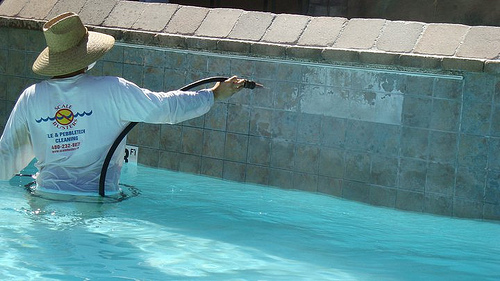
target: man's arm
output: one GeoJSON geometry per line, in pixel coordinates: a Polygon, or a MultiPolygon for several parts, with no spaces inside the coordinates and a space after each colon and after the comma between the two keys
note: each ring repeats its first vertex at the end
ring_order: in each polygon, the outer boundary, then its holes
{"type": "Polygon", "coordinates": [[[8,120],[3,133],[0,139],[0,180],[8,180],[28,165],[34,157],[34,154],[28,128],[24,118],[20,118],[19,106],[16,105],[8,120]]]}
{"type": "Polygon", "coordinates": [[[234,76],[221,83],[217,83],[214,88],[196,91],[181,91],[179,90],[167,92],[153,92],[147,89],[141,89],[134,84],[123,79],[120,79],[120,88],[114,96],[116,109],[120,114],[121,119],[133,122],[160,123],[167,123],[174,124],[198,117],[208,112],[214,103],[214,100],[221,100],[226,99],[242,89],[245,81],[234,76]]]}

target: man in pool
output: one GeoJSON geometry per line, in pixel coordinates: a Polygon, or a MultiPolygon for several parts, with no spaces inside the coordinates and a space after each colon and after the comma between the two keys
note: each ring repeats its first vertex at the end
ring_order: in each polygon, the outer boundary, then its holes
{"type": "MultiPolygon", "coordinates": [[[[203,115],[210,110],[215,101],[228,98],[243,88],[245,81],[234,76],[210,89],[195,91],[183,91],[155,92],[142,88],[120,77],[96,77],[88,75],[86,71],[114,45],[114,38],[108,35],[87,30],[78,15],[71,13],[64,13],[50,20],[42,28],[48,46],[40,54],[32,66],[34,73],[52,78],[30,86],[22,93],[9,117],[0,141],[0,179],[10,179],[36,157],[38,172],[36,176],[37,190],[72,194],[97,195],[100,173],[106,153],[117,136],[131,122],[143,122],[161,124],[174,124],[203,115]]],[[[106,181],[107,195],[119,192],[118,182],[123,161],[123,153],[118,153],[111,160],[106,181]]],[[[122,142],[118,151],[124,151],[125,142],[122,142]]]]}

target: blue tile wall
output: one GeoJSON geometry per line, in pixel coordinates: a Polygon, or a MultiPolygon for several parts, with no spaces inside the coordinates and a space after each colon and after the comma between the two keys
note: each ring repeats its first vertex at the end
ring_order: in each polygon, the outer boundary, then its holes
{"type": "MultiPolygon", "coordinates": [[[[91,74],[122,76],[141,86],[157,91],[177,89],[197,79],[218,75],[239,75],[262,83],[267,87],[256,91],[244,90],[225,102],[219,102],[204,116],[175,125],[140,124],[129,135],[128,142],[140,147],[139,162],[150,166],[244,182],[317,192],[375,205],[412,211],[470,218],[500,219],[500,77],[482,73],[463,72],[456,74],[397,71],[362,67],[352,67],[244,57],[118,44],[92,69],[91,74]]],[[[31,64],[44,46],[41,32],[18,29],[0,28],[0,37],[9,39],[0,41],[0,127],[2,131],[14,102],[25,87],[42,79],[31,72],[31,64]]]]}

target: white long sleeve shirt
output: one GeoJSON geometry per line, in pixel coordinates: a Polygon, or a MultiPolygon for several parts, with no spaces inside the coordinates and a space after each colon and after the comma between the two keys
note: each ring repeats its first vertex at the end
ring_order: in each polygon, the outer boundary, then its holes
{"type": "MultiPolygon", "coordinates": [[[[71,194],[97,194],[100,172],[106,155],[110,147],[119,134],[130,122],[163,123],[173,124],[203,115],[209,111],[214,102],[213,92],[207,89],[195,92],[174,91],[168,92],[154,92],[140,88],[127,80],[116,77],[96,77],[84,74],[68,78],[47,80],[31,86],[21,94],[9,118],[0,141],[0,179],[10,179],[36,157],[37,161],[35,165],[39,170],[36,180],[38,189],[48,192],[59,192],[71,194]]],[[[108,194],[118,191],[118,182],[123,161],[125,141],[123,141],[110,164],[106,181],[106,190],[108,194]]]]}

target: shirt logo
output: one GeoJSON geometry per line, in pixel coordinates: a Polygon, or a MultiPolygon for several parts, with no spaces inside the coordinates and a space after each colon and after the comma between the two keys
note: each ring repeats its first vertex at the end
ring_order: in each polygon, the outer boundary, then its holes
{"type": "Polygon", "coordinates": [[[65,126],[71,123],[75,118],[74,114],[73,113],[70,109],[61,109],[57,111],[55,115],[55,121],[59,124],[65,126]]]}
{"type": "Polygon", "coordinates": [[[56,128],[61,129],[70,129],[75,127],[77,123],[79,117],[91,116],[93,113],[93,111],[88,112],[84,111],[82,113],[78,112],[74,113],[71,109],[73,105],[59,105],[55,107],[56,112],[54,117],[41,118],[34,120],[38,123],[47,122],[51,122],[56,128]]]}

